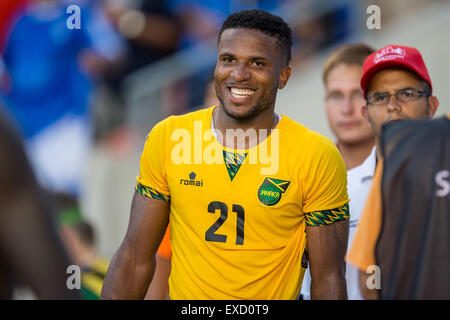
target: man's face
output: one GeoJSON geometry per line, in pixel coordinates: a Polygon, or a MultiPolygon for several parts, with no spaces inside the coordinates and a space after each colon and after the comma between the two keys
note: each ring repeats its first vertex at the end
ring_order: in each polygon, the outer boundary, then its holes
{"type": "MultiPolygon", "coordinates": [[[[388,104],[384,105],[371,105],[365,106],[363,111],[369,122],[374,130],[375,134],[379,137],[381,132],[381,128],[384,123],[398,120],[415,119],[422,119],[431,118],[437,110],[438,102],[436,97],[420,97],[415,100],[407,102],[399,102],[394,95],[391,96],[388,104]]],[[[380,71],[375,74],[371,80],[367,93],[370,95],[377,92],[387,92],[392,94],[402,89],[410,88],[422,91],[424,90],[422,82],[414,73],[400,69],[388,68],[380,71]]]]}
{"type": "Polygon", "coordinates": [[[337,139],[339,143],[350,144],[355,144],[372,139],[374,135],[372,130],[362,113],[362,108],[365,103],[362,90],[360,87],[360,81],[362,74],[362,66],[354,65],[339,64],[330,71],[327,77],[325,85],[326,93],[325,103],[328,120],[330,127],[337,139]]]}
{"type": "Polygon", "coordinates": [[[262,112],[274,107],[277,91],[285,86],[290,74],[290,68],[285,65],[284,52],[276,42],[276,38],[266,35],[259,31],[250,29],[236,28],[223,31],[218,47],[218,58],[214,74],[216,94],[226,114],[232,118],[242,121],[253,119],[262,112]]]}

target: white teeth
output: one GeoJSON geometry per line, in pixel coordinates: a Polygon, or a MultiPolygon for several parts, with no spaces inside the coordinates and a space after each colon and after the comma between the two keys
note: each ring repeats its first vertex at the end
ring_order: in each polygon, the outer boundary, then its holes
{"type": "Polygon", "coordinates": [[[244,89],[235,88],[231,88],[231,92],[234,97],[244,97],[252,95],[255,91],[254,90],[244,89]]]}

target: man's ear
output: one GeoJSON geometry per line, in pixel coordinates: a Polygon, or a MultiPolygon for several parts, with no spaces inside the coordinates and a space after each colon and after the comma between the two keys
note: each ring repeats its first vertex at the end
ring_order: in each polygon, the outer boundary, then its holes
{"type": "Polygon", "coordinates": [[[282,68],[281,72],[280,72],[278,89],[283,89],[286,85],[290,77],[291,73],[291,68],[288,66],[286,66],[282,68]]]}
{"type": "Polygon", "coordinates": [[[437,110],[439,105],[439,101],[437,97],[435,96],[430,96],[428,99],[429,105],[428,103],[428,107],[429,117],[431,118],[433,117],[437,110]]]}
{"type": "Polygon", "coordinates": [[[363,105],[361,109],[362,116],[366,119],[367,122],[369,122],[368,118],[367,107],[368,109],[367,105],[363,105]]]}

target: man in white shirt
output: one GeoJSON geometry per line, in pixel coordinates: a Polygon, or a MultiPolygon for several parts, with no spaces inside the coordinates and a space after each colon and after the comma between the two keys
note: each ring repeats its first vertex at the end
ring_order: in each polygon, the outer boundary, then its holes
{"type": "MultiPolygon", "coordinates": [[[[326,92],[325,103],[327,118],[330,127],[337,139],[336,144],[344,159],[348,172],[348,192],[350,200],[350,211],[351,215],[349,237],[349,245],[351,244],[359,219],[359,215],[362,210],[369,189],[375,166],[374,134],[370,126],[364,117],[361,110],[365,103],[363,92],[360,86],[360,81],[363,70],[363,61],[375,50],[364,44],[351,44],[341,46],[329,56],[325,62],[323,70],[323,79],[326,92]]],[[[348,264],[346,273],[348,298],[352,300],[362,299],[358,285],[358,270],[348,264]]],[[[308,268],[305,274],[301,292],[303,299],[310,299],[310,284],[311,280],[308,268]]]]}

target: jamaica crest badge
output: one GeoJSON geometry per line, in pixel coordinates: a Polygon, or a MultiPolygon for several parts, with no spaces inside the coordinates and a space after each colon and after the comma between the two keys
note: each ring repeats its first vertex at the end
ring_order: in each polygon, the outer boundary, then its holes
{"type": "Polygon", "coordinates": [[[263,182],[260,186],[258,190],[258,198],[260,202],[264,205],[268,206],[272,206],[278,203],[281,198],[283,193],[285,193],[291,181],[266,177],[263,182]]]}

